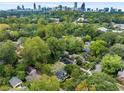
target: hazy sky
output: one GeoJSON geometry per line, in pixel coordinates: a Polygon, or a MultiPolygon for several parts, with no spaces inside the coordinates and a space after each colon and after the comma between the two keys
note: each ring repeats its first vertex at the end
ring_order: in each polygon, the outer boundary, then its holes
{"type": "MultiPolygon", "coordinates": [[[[109,7],[119,8],[123,10],[124,12],[124,2],[86,2],[85,5],[86,3],[86,8],[94,8],[92,9],[101,8],[108,7],[111,8],[109,7]]],[[[21,7],[22,3],[25,7],[26,8],[33,8],[33,3],[35,2],[29,2],[25,3],[27,2],[21,3],[20,2],[18,3],[15,2],[15,3],[10,2],[12,3],[0,3],[0,10],[15,9],[16,9],[17,5],[20,5],[21,7]]],[[[74,5],[74,3],[72,2],[48,2],[50,3],[46,2],[47,3],[43,2],[37,2],[36,5],[41,5],[41,7],[52,7],[57,6],[61,4],[61,5],[66,6],[73,7],[74,5]]],[[[83,2],[78,2],[78,7],[80,7],[82,3],[83,2]]]]}

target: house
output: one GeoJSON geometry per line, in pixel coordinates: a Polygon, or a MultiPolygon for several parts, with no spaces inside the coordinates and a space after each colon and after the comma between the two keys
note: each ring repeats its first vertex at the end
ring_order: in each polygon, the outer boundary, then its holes
{"type": "Polygon", "coordinates": [[[78,18],[76,21],[76,23],[80,23],[87,22],[87,19],[86,19],[82,17],[78,18]]]}
{"type": "Polygon", "coordinates": [[[59,23],[60,21],[60,19],[58,18],[50,18],[50,21],[52,21],[56,23],[59,23]]]}
{"type": "Polygon", "coordinates": [[[38,74],[36,69],[30,66],[29,66],[26,71],[27,71],[28,76],[25,77],[26,81],[29,81],[30,82],[34,80],[39,80],[41,76],[38,74]]]}
{"type": "Polygon", "coordinates": [[[117,76],[117,78],[115,79],[119,80],[117,81],[124,85],[124,70],[122,71],[118,71],[117,76]]]}
{"type": "Polygon", "coordinates": [[[60,70],[55,73],[55,74],[60,81],[62,81],[66,79],[67,73],[67,72],[63,70],[60,70]]]}
{"type": "Polygon", "coordinates": [[[19,45],[23,43],[24,39],[24,37],[20,37],[17,41],[17,45],[19,45]]]}
{"type": "Polygon", "coordinates": [[[108,30],[108,29],[104,27],[100,27],[99,26],[98,31],[105,32],[109,31],[108,30]]]}
{"type": "Polygon", "coordinates": [[[10,85],[14,88],[20,87],[22,83],[22,81],[16,77],[12,77],[9,81],[10,85]]]}
{"type": "Polygon", "coordinates": [[[36,69],[30,66],[29,66],[26,71],[27,71],[27,74],[32,75],[37,73],[36,69]]]}
{"type": "Polygon", "coordinates": [[[60,61],[61,62],[63,62],[65,64],[75,64],[77,62],[74,62],[77,60],[73,60],[75,61],[69,59],[70,58],[63,57],[65,58],[61,58],[60,61]]]}
{"type": "Polygon", "coordinates": [[[85,44],[83,50],[85,52],[89,53],[90,51],[90,44],[92,43],[88,42],[85,42],[85,44]]]}
{"type": "Polygon", "coordinates": [[[95,67],[95,72],[101,72],[102,71],[101,64],[96,64],[95,67]]]}
{"type": "Polygon", "coordinates": [[[86,47],[87,46],[90,46],[91,43],[89,42],[85,42],[86,47]]]}
{"type": "Polygon", "coordinates": [[[0,60],[0,65],[6,64],[5,63],[5,61],[4,60],[0,60]]]}
{"type": "Polygon", "coordinates": [[[117,33],[122,33],[124,31],[122,30],[112,30],[112,32],[117,33]]]}
{"type": "Polygon", "coordinates": [[[25,77],[26,81],[30,82],[34,80],[38,80],[42,77],[38,74],[32,74],[34,75],[29,75],[25,77]]]}
{"type": "Polygon", "coordinates": [[[113,24],[113,27],[119,29],[120,30],[124,30],[124,24],[113,24]]]}

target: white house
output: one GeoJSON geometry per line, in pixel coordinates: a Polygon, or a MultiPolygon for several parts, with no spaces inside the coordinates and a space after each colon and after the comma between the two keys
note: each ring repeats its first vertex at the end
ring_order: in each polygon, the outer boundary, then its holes
{"type": "Polygon", "coordinates": [[[108,29],[104,27],[100,27],[99,26],[98,31],[105,32],[109,31],[108,30],[108,29]]]}
{"type": "Polygon", "coordinates": [[[22,81],[16,77],[12,77],[9,81],[10,85],[14,88],[20,87],[22,83],[22,81]]]}

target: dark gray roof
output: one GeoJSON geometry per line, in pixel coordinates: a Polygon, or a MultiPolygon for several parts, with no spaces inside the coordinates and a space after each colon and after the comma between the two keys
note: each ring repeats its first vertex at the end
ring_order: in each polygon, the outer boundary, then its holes
{"type": "Polygon", "coordinates": [[[16,77],[12,77],[9,82],[12,87],[16,87],[17,84],[22,83],[22,81],[16,77]]]}
{"type": "Polygon", "coordinates": [[[84,52],[90,52],[90,46],[91,42],[85,42],[85,45],[83,49],[84,52]]]}
{"type": "Polygon", "coordinates": [[[63,58],[59,60],[65,64],[74,64],[75,62],[74,61],[69,59],[70,58],[63,58]]]}
{"type": "Polygon", "coordinates": [[[4,60],[0,60],[0,65],[4,64],[6,62],[4,60]]]}
{"type": "Polygon", "coordinates": [[[36,70],[36,69],[30,66],[29,67],[28,66],[26,70],[29,74],[32,70],[36,70]]]}
{"type": "Polygon", "coordinates": [[[57,78],[63,80],[67,74],[66,71],[62,70],[60,70],[56,72],[56,74],[57,78]]]}

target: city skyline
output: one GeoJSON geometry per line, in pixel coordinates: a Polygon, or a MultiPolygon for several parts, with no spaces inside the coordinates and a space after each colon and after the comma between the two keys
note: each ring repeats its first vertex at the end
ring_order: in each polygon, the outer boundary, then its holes
{"type": "MultiPolygon", "coordinates": [[[[90,8],[94,9],[98,8],[101,9],[106,7],[111,8],[111,7],[121,9],[124,11],[124,2],[85,2],[85,4],[86,8],[90,8]]],[[[26,2],[22,3],[18,2],[12,3],[13,2],[8,3],[10,2],[6,3],[0,3],[0,10],[16,9],[17,9],[17,6],[22,6],[23,4],[25,8],[29,8],[33,9],[34,2],[26,2]]],[[[71,7],[74,7],[74,2],[36,2],[36,5],[37,9],[39,4],[41,7],[55,7],[59,5],[71,7]]],[[[83,2],[77,2],[78,5],[77,6],[78,8],[81,7],[81,6],[83,2]]]]}

